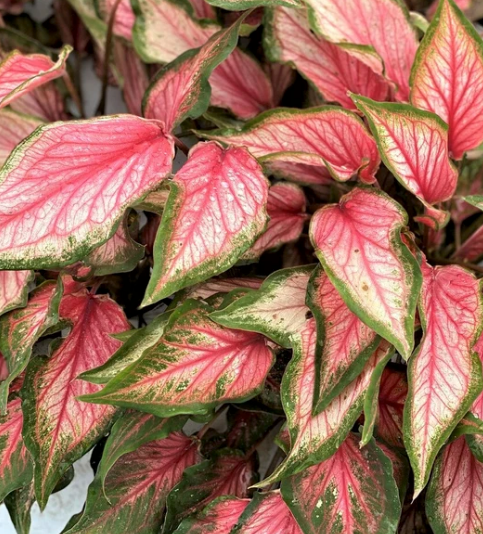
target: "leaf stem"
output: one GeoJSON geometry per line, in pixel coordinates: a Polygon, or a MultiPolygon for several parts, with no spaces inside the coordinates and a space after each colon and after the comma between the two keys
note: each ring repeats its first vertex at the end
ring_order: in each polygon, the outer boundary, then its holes
{"type": "Polygon", "coordinates": [[[188,156],[189,152],[189,149],[186,144],[177,137],[174,137],[175,145],[176,147],[182,151],[185,155],[186,156],[188,156]]]}
{"type": "Polygon", "coordinates": [[[219,409],[211,419],[197,432],[196,436],[200,441],[209,429],[228,409],[229,405],[224,405],[223,407],[219,409]]]}

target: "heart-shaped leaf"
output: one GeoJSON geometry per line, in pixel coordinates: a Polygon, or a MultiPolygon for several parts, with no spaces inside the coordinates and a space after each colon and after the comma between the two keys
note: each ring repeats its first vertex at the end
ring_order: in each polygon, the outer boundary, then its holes
{"type": "Polygon", "coordinates": [[[223,328],[209,319],[211,309],[204,305],[190,300],[174,311],[163,335],[157,343],[145,351],[142,357],[117,375],[98,394],[86,395],[82,399],[90,402],[110,404],[138,409],[162,417],[168,417],[178,414],[204,414],[222,402],[241,402],[255,396],[261,389],[273,361],[273,356],[263,337],[257,334],[223,328]]]}
{"type": "Polygon", "coordinates": [[[479,145],[483,140],[483,43],[475,29],[452,0],[441,0],[436,13],[418,51],[411,75],[411,101],[414,106],[434,112],[442,118],[449,126],[449,151],[455,159],[461,159],[465,152],[479,145]]]}
{"type": "Polygon", "coordinates": [[[359,449],[358,436],[351,433],[331,458],[282,481],[281,489],[283,498],[291,510],[305,534],[340,534],[360,532],[375,534],[388,534],[396,532],[401,510],[398,489],[392,474],[392,463],[372,440],[365,448],[359,449]]]}
{"type": "Polygon", "coordinates": [[[421,283],[421,272],[416,260],[402,241],[401,231],[407,223],[407,215],[400,205],[382,191],[356,188],[341,198],[339,204],[326,205],[313,216],[310,229],[311,239],[317,254],[327,274],[349,308],[377,333],[392,343],[405,359],[409,357],[414,345],[414,320],[421,283]]]}
{"type": "Polygon", "coordinates": [[[256,332],[263,334],[282,346],[287,348],[291,347],[291,336],[297,333],[303,328],[309,310],[305,302],[308,281],[314,266],[305,266],[276,271],[266,278],[259,290],[251,291],[228,306],[211,314],[211,318],[218,323],[228,327],[256,332]]]}
{"type": "Polygon", "coordinates": [[[432,267],[423,262],[423,284],[419,307],[424,334],[421,344],[409,362],[408,377],[409,390],[404,413],[404,440],[414,474],[415,497],[421,492],[428,480],[432,466],[437,454],[457,424],[471,406],[483,387],[480,362],[477,354],[472,351],[480,332],[483,318],[483,306],[480,285],[474,276],[459,266],[432,267]]]}
{"type": "Polygon", "coordinates": [[[2,201],[0,212],[0,267],[11,269],[28,268],[54,268],[82,259],[87,253],[110,238],[127,206],[132,205],[150,190],[155,188],[170,170],[174,151],[173,141],[163,133],[158,123],[127,115],[119,115],[88,120],[49,124],[38,129],[12,153],[0,172],[0,194],[2,201]]]}
{"type": "Polygon", "coordinates": [[[0,315],[5,313],[13,309],[23,307],[26,305],[28,297],[28,285],[33,280],[34,272],[27,270],[21,271],[0,271],[0,315]]]}
{"type": "Polygon", "coordinates": [[[216,142],[197,144],[190,152],[189,159],[170,183],[171,192],[156,239],[154,250],[155,261],[152,274],[142,306],[156,302],[183,288],[222,272],[234,265],[243,252],[247,250],[264,229],[267,221],[266,207],[268,192],[268,183],[255,159],[243,148],[222,149],[216,142]]]}

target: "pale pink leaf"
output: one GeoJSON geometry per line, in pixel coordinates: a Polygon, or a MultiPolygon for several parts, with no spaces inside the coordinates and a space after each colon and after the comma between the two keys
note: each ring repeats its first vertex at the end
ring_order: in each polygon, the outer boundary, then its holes
{"type": "Polygon", "coordinates": [[[33,280],[34,274],[32,271],[26,270],[21,271],[0,271],[0,315],[13,309],[25,306],[27,302],[28,284],[33,280]]]}
{"type": "Polygon", "coordinates": [[[268,193],[268,183],[255,159],[243,148],[222,149],[217,143],[198,143],[190,152],[188,160],[170,183],[171,193],[156,239],[154,250],[155,261],[151,278],[143,302],[144,306],[171,295],[175,291],[223,272],[233,265],[263,231],[267,222],[266,205],[268,193]]]}
{"type": "Polygon", "coordinates": [[[283,97],[285,92],[292,84],[296,78],[295,73],[290,66],[278,63],[269,63],[265,65],[265,69],[269,76],[273,90],[273,99],[274,105],[279,105],[283,97]]]}
{"type": "Polygon", "coordinates": [[[454,256],[456,259],[465,260],[471,262],[480,259],[483,255],[483,226],[480,227],[467,238],[463,243],[455,252],[454,256]]]}
{"type": "Polygon", "coordinates": [[[128,115],[119,115],[83,121],[72,121],[44,126],[38,129],[14,151],[0,172],[0,195],[2,202],[0,209],[0,265],[4,268],[51,268],[61,266],[82,258],[94,248],[107,240],[114,232],[115,226],[128,206],[133,204],[162,181],[170,170],[174,149],[172,139],[164,134],[159,123],[128,115]]]}
{"type": "Polygon", "coordinates": [[[205,0],[188,0],[192,6],[194,11],[197,18],[203,19],[207,19],[216,20],[217,17],[215,9],[205,0]]]}
{"type": "Polygon", "coordinates": [[[99,0],[97,3],[97,8],[103,20],[108,23],[115,5],[116,7],[116,11],[114,16],[113,31],[114,35],[120,36],[129,41],[132,39],[132,32],[135,21],[135,15],[131,6],[130,0],[99,0]]]}
{"type": "Polygon", "coordinates": [[[402,241],[401,231],[407,223],[407,215],[401,206],[382,191],[356,188],[341,198],[339,204],[326,205],[312,217],[310,232],[312,242],[327,274],[349,308],[377,333],[392,343],[405,359],[409,357],[414,345],[414,323],[421,282],[421,273],[417,261],[402,241]]]}
{"type": "Polygon", "coordinates": [[[423,285],[420,298],[419,309],[424,335],[420,346],[409,362],[408,379],[409,389],[404,415],[404,440],[414,474],[415,497],[419,494],[427,483],[436,455],[459,421],[464,416],[483,387],[479,357],[472,350],[480,332],[483,316],[483,306],[480,285],[474,276],[459,266],[432,267],[423,261],[423,285]]]}
{"type": "Polygon", "coordinates": [[[236,277],[232,278],[213,278],[204,282],[191,287],[188,291],[188,296],[191,298],[200,298],[205,300],[217,293],[228,293],[233,290],[242,288],[253,289],[259,289],[263,282],[263,278],[253,277],[236,277]]]}
{"type": "Polygon", "coordinates": [[[64,100],[63,96],[57,87],[54,80],[45,84],[25,94],[11,103],[10,107],[14,110],[25,115],[32,116],[47,122],[52,122],[62,120],[67,120],[69,117],[64,108],[64,100]]]}
{"type": "Polygon", "coordinates": [[[42,120],[33,117],[20,114],[8,109],[2,109],[0,112],[0,130],[2,134],[0,137],[0,167],[2,166],[14,148],[24,139],[28,136],[39,126],[43,124],[42,120]]]}

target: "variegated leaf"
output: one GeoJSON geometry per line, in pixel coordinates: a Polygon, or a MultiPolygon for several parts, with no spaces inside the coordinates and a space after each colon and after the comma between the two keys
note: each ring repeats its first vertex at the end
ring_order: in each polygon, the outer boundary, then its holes
{"type": "Polygon", "coordinates": [[[214,499],[223,496],[232,496],[240,498],[248,497],[248,487],[257,480],[256,469],[256,461],[254,456],[247,457],[239,451],[228,449],[222,449],[214,452],[210,459],[188,469],[184,473],[180,481],[169,495],[167,501],[167,512],[163,530],[163,534],[171,534],[175,531],[181,520],[201,510],[214,499]]]}
{"type": "Polygon", "coordinates": [[[61,50],[58,60],[55,64],[48,56],[39,54],[23,55],[19,51],[14,51],[7,56],[0,64],[0,108],[8,105],[16,99],[53,79],[60,77],[65,73],[65,66],[68,56],[73,48],[67,45],[61,50]]]}
{"type": "Polygon", "coordinates": [[[0,271],[0,315],[5,313],[13,309],[23,307],[27,304],[28,294],[28,285],[33,279],[34,273],[29,270],[25,270],[21,271],[0,271]]]}
{"type": "Polygon", "coordinates": [[[401,510],[398,488],[392,475],[392,463],[372,440],[364,449],[359,449],[358,436],[351,433],[332,457],[293,476],[282,481],[281,489],[283,497],[305,534],[388,534],[396,532],[401,510]]]}
{"type": "Polygon", "coordinates": [[[313,216],[310,229],[311,239],[317,254],[327,274],[349,308],[377,333],[392,343],[405,359],[409,357],[414,345],[414,320],[421,283],[421,272],[416,260],[401,239],[401,231],[407,223],[407,214],[398,203],[381,191],[357,187],[341,198],[339,204],[326,205],[313,216]]]}
{"type": "Polygon", "coordinates": [[[165,438],[150,442],[123,456],[116,462],[107,476],[103,492],[100,475],[98,473],[89,488],[85,508],[81,517],[65,534],[104,534],[108,532],[136,532],[136,534],[158,534],[161,528],[167,495],[178,482],[186,468],[196,463],[199,457],[195,441],[180,433],[174,433],[165,438]]]}
{"type": "Polygon", "coordinates": [[[295,8],[301,7],[302,3],[301,0],[205,0],[211,5],[229,10],[239,11],[261,6],[271,7],[275,5],[280,5],[295,8]]]}
{"type": "Polygon", "coordinates": [[[312,23],[316,30],[329,40],[335,43],[350,43],[372,47],[382,59],[386,72],[387,77],[396,84],[398,100],[408,100],[409,92],[409,76],[418,45],[416,35],[409,20],[409,13],[402,3],[396,0],[347,0],[343,2],[336,0],[307,0],[308,4],[312,10],[312,23]]]}
{"type": "Polygon", "coordinates": [[[0,129],[2,133],[0,137],[0,167],[2,166],[12,151],[22,140],[28,136],[39,126],[43,124],[41,120],[37,118],[17,113],[9,109],[2,109],[0,112],[0,129]]]}
{"type": "Polygon", "coordinates": [[[435,532],[443,534],[478,534],[483,531],[483,464],[474,457],[465,441],[465,437],[461,437],[446,446],[436,461],[426,497],[426,511],[431,526],[435,532]]]}
{"type": "Polygon", "coordinates": [[[315,319],[310,319],[301,333],[293,338],[293,356],[282,379],[282,401],[286,415],[290,439],[290,449],[286,458],[273,474],[257,485],[266,486],[280,479],[297,473],[333,455],[344,440],[361,412],[366,391],[374,381],[378,381],[384,367],[392,353],[390,345],[383,340],[367,362],[361,374],[335,398],[320,414],[313,416],[312,412],[316,374],[315,362],[316,344],[316,336],[315,319]]]}
{"type": "Polygon", "coordinates": [[[204,0],[189,0],[189,1],[193,8],[195,14],[197,18],[202,19],[209,19],[216,20],[217,16],[216,11],[211,5],[204,0]]]}
{"type": "Polygon", "coordinates": [[[264,252],[290,242],[295,241],[299,238],[303,230],[305,221],[309,218],[306,212],[306,199],[303,190],[295,184],[283,183],[278,183],[269,188],[267,203],[267,212],[270,218],[267,227],[263,233],[249,249],[242,256],[242,260],[252,260],[256,259],[264,252]]]}
{"type": "Polygon", "coordinates": [[[478,260],[483,256],[483,226],[481,226],[466,239],[459,248],[455,251],[454,256],[456,259],[470,261],[470,262],[478,260]]]}
{"type": "Polygon", "coordinates": [[[43,333],[58,322],[58,309],[62,290],[60,284],[53,281],[47,281],[32,291],[27,307],[12,311],[0,318],[0,350],[6,359],[9,373],[7,378],[0,383],[0,412],[5,413],[10,384],[27,366],[34,344],[43,333]]]}
{"type": "Polygon", "coordinates": [[[151,278],[143,302],[144,307],[168,296],[178,290],[223,272],[236,263],[241,254],[247,250],[264,229],[267,221],[266,205],[268,193],[268,183],[255,159],[243,148],[222,149],[217,143],[198,143],[190,152],[189,159],[170,183],[171,192],[156,239],[154,250],[155,261],[151,278]]]}
{"type": "Polygon", "coordinates": [[[373,184],[380,161],[376,145],[359,118],[349,111],[339,108],[327,106],[308,110],[299,110],[288,108],[283,108],[263,113],[255,119],[246,123],[242,130],[225,129],[203,134],[206,138],[218,140],[231,145],[247,147],[253,155],[264,164],[299,163],[326,168],[335,179],[345,182],[358,173],[361,180],[373,184]]]}
{"type": "Polygon", "coordinates": [[[107,24],[114,8],[116,9],[112,30],[115,35],[122,37],[128,41],[132,40],[132,31],[135,21],[135,16],[129,0],[98,0],[96,7],[102,19],[103,19],[107,24]]]}
{"type": "Polygon", "coordinates": [[[424,37],[415,60],[411,76],[411,101],[414,106],[434,112],[442,118],[449,126],[449,150],[454,159],[461,159],[465,152],[478,146],[483,140],[483,43],[477,32],[452,0],[441,0],[436,13],[424,37]]]}
{"type": "Polygon", "coordinates": [[[205,300],[218,293],[228,293],[234,290],[243,288],[255,290],[260,288],[264,280],[258,277],[245,277],[223,278],[213,278],[202,283],[195,285],[188,289],[188,296],[191,298],[200,298],[205,300]]]}
{"type": "Polygon", "coordinates": [[[30,454],[26,448],[22,438],[23,416],[21,406],[21,400],[17,397],[8,403],[8,411],[6,416],[0,416],[0,502],[14,490],[28,484],[32,478],[33,472],[33,465],[30,454]]]}
{"type": "Polygon", "coordinates": [[[313,273],[308,288],[307,302],[317,322],[317,337],[316,378],[314,396],[314,409],[317,414],[329,405],[331,401],[341,393],[363,370],[368,359],[373,353],[380,341],[376,333],[362,322],[347,306],[323,269],[319,265],[313,273]]]}
{"type": "MultiPolygon", "coordinates": [[[[344,46],[335,45],[313,34],[310,29],[306,13],[302,10],[289,9],[284,7],[279,7],[269,11],[265,28],[264,41],[266,51],[272,60],[293,65],[319,91],[327,102],[339,102],[347,109],[355,109],[355,106],[348,94],[349,91],[380,101],[385,101],[389,97],[390,86],[381,74],[375,71],[365,62],[352,53],[350,47],[347,51],[344,46]]],[[[363,53],[363,49],[359,48],[359,53],[363,53]]]]}
{"type": "Polygon", "coordinates": [[[29,534],[31,522],[30,511],[35,501],[35,495],[33,487],[33,482],[16,490],[8,495],[5,499],[4,503],[8,511],[11,520],[18,534],[29,534]]]}
{"type": "Polygon", "coordinates": [[[119,115],[88,120],[56,123],[39,128],[13,152],[0,172],[0,194],[2,201],[0,212],[0,267],[14,269],[32,266],[36,268],[52,268],[61,266],[82,258],[94,248],[107,240],[113,233],[127,206],[132,205],[150,190],[155,188],[170,170],[174,149],[172,140],[163,133],[158,123],[127,115],[119,115]]]}
{"type": "Polygon", "coordinates": [[[432,465],[439,451],[459,421],[465,414],[483,387],[481,365],[477,354],[473,352],[473,347],[481,331],[483,315],[483,307],[480,284],[472,274],[458,266],[432,267],[423,262],[423,284],[419,307],[424,334],[421,344],[409,362],[408,377],[409,390],[404,413],[404,440],[414,474],[414,486],[415,498],[422,490],[428,481],[432,465]]]}
{"type": "Polygon", "coordinates": [[[179,414],[205,414],[222,402],[241,402],[253,397],[261,390],[266,376],[273,362],[273,356],[263,337],[258,334],[223,328],[209,319],[211,308],[191,300],[186,302],[172,313],[163,335],[159,341],[146,351],[140,359],[122,371],[98,393],[84,396],[83,400],[96,403],[111,404],[138,409],[162,417],[168,417],[179,414]]]}
{"type": "Polygon", "coordinates": [[[120,307],[105,295],[94,296],[81,286],[77,287],[65,278],[65,292],[60,304],[59,315],[73,324],[71,331],[49,358],[39,357],[32,359],[27,369],[27,375],[23,389],[23,408],[25,423],[23,431],[25,442],[35,461],[35,491],[40,507],[44,508],[56,484],[71,463],[83,455],[109,429],[115,409],[107,406],[87,405],[76,399],[81,394],[93,393],[99,387],[76,378],[79,373],[105,362],[121,344],[109,335],[126,330],[130,327],[120,307]]]}
{"type": "Polygon", "coordinates": [[[308,281],[314,266],[306,266],[277,271],[268,276],[259,289],[250,291],[244,296],[236,300],[228,306],[211,314],[211,318],[218,323],[228,327],[256,332],[263,334],[282,346],[287,348],[291,347],[291,336],[298,333],[304,326],[309,310],[305,302],[308,281]]]}
{"type": "Polygon", "coordinates": [[[69,118],[64,108],[64,98],[53,80],[28,92],[11,102],[10,108],[16,112],[27,116],[31,116],[43,121],[50,122],[65,120],[69,118]]]}

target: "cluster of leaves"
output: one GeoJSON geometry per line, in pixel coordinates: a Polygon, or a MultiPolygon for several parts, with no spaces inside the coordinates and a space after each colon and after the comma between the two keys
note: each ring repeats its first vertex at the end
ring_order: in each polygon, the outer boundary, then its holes
{"type": "Polygon", "coordinates": [[[22,0],[0,0],[0,297],[0,494],[19,533],[28,533],[32,503],[45,507],[51,494],[73,479],[73,463],[92,449],[100,460],[83,509],[62,531],[68,534],[236,534],[388,534],[392,533],[479,534],[483,531],[483,302],[479,261],[483,253],[483,42],[474,26],[460,10],[475,8],[470,0],[404,5],[396,0],[174,0],[55,0],[55,16],[40,25],[22,13],[22,0]],[[80,63],[91,54],[103,84],[97,116],[84,118],[80,63]],[[104,116],[108,84],[121,88],[128,114],[104,116]],[[175,155],[180,169],[171,174],[175,155]]]}

